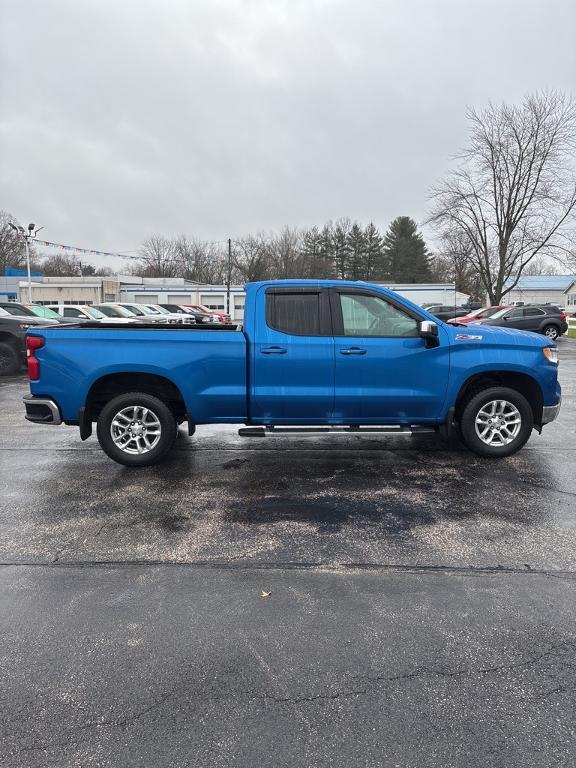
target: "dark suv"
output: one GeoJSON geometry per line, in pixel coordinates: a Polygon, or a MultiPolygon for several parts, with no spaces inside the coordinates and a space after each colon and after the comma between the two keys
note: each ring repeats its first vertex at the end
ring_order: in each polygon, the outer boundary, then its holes
{"type": "Polygon", "coordinates": [[[567,331],[568,327],[565,314],[558,306],[546,304],[528,305],[503,309],[493,315],[489,319],[478,321],[482,324],[531,331],[543,334],[554,340],[567,331]]]}
{"type": "Polygon", "coordinates": [[[467,313],[466,308],[464,307],[457,307],[453,305],[429,304],[424,304],[423,308],[441,320],[445,322],[448,320],[467,313]]]}

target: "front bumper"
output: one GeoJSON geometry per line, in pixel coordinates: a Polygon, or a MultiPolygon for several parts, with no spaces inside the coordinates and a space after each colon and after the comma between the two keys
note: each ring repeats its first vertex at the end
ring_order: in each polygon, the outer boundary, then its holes
{"type": "Polygon", "coordinates": [[[48,398],[40,398],[29,395],[23,398],[26,411],[25,418],[29,421],[35,423],[54,425],[58,425],[62,424],[62,419],[59,408],[56,402],[48,398]]]}
{"type": "Polygon", "coordinates": [[[542,413],[542,417],[541,424],[544,425],[554,421],[557,417],[560,411],[561,405],[561,398],[556,405],[550,406],[543,406],[542,413]]]}

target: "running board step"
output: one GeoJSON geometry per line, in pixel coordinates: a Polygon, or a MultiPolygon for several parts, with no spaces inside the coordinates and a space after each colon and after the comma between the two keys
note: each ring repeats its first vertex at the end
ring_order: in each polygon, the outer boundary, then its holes
{"type": "Polygon", "coordinates": [[[358,427],[352,426],[335,425],[333,426],[301,427],[281,426],[267,426],[245,427],[239,429],[238,434],[242,437],[255,437],[259,438],[266,437],[295,436],[300,437],[305,436],[327,434],[342,434],[349,435],[376,434],[404,435],[427,434],[436,432],[435,427],[391,425],[358,427]]]}

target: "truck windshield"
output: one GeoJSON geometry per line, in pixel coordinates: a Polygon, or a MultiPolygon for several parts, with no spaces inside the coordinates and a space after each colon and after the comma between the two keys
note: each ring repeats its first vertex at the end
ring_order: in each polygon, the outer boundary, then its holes
{"type": "Polygon", "coordinates": [[[505,315],[510,309],[510,307],[505,307],[507,308],[504,308],[494,312],[495,313],[491,315],[491,319],[498,319],[505,315]]]}
{"type": "Polygon", "coordinates": [[[85,309],[86,314],[87,314],[94,319],[102,319],[106,316],[103,313],[94,307],[90,306],[86,306],[85,309]]]}
{"type": "Polygon", "coordinates": [[[108,305],[100,305],[98,308],[105,316],[110,317],[134,317],[134,315],[121,307],[108,305]]]}
{"type": "Polygon", "coordinates": [[[50,308],[39,305],[34,305],[27,307],[30,309],[31,313],[37,316],[49,319],[59,319],[60,315],[56,312],[50,308]]]}
{"type": "Polygon", "coordinates": [[[17,316],[33,316],[34,314],[32,311],[20,304],[15,304],[11,307],[10,304],[3,304],[0,308],[3,309],[5,313],[17,316]]]}

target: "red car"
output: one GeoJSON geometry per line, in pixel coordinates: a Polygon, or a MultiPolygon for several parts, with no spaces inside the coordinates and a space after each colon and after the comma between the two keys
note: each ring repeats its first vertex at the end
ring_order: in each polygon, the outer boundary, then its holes
{"type": "Polygon", "coordinates": [[[184,306],[192,308],[211,315],[217,318],[218,322],[225,324],[231,324],[231,319],[230,315],[220,311],[212,310],[208,308],[203,305],[182,305],[184,306]]]}
{"type": "Polygon", "coordinates": [[[508,305],[501,305],[497,306],[491,306],[478,309],[472,312],[467,315],[450,319],[446,322],[451,323],[466,324],[489,318],[497,312],[502,309],[508,308],[508,305]]]}

